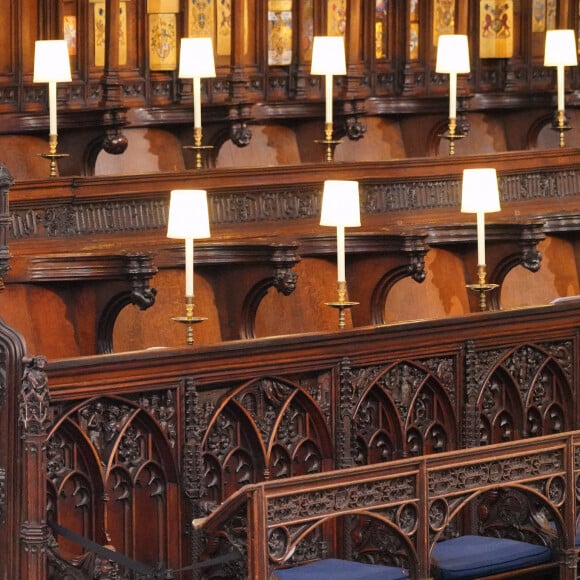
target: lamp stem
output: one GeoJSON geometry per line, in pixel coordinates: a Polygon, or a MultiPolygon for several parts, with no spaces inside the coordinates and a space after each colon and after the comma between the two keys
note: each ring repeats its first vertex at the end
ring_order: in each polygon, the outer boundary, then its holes
{"type": "Polygon", "coordinates": [[[325,121],[328,125],[333,123],[333,74],[325,74],[325,121]]]}
{"type": "Polygon", "coordinates": [[[457,72],[450,72],[449,91],[449,119],[456,119],[457,99],[457,72]]]}
{"type": "Polygon", "coordinates": [[[193,99],[194,121],[194,128],[201,128],[201,81],[200,77],[193,77],[193,99]]]}
{"type": "Polygon", "coordinates": [[[337,279],[339,284],[345,283],[346,279],[345,270],[345,230],[344,226],[339,225],[337,228],[337,279]]]}
{"type": "Polygon", "coordinates": [[[194,253],[193,238],[186,238],[185,241],[185,293],[186,299],[190,296],[193,300],[194,292],[194,274],[193,276],[194,253]]]}
{"type": "Polygon", "coordinates": [[[564,65],[557,65],[557,107],[558,111],[564,111],[565,109],[564,88],[565,84],[564,65]]]}
{"type": "Polygon", "coordinates": [[[49,135],[57,135],[57,96],[56,81],[48,81],[49,105],[49,135]]]}
{"type": "Polygon", "coordinates": [[[477,239],[478,261],[478,265],[485,267],[486,262],[485,247],[485,216],[484,212],[477,212],[477,239]]]}

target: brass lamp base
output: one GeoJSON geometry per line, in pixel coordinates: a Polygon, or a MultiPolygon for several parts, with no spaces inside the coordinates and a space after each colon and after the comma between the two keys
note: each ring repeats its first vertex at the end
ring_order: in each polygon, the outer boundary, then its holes
{"type": "Polygon", "coordinates": [[[49,152],[45,153],[39,154],[39,156],[50,161],[49,169],[49,173],[50,177],[56,177],[57,173],[57,160],[63,158],[70,156],[65,153],[57,153],[57,135],[51,134],[49,137],[49,152]]]}
{"type": "Polygon", "coordinates": [[[559,132],[559,147],[561,148],[565,147],[565,133],[573,128],[568,122],[564,111],[558,110],[555,118],[551,128],[559,132]]]}
{"type": "Polygon", "coordinates": [[[349,301],[346,300],[346,282],[339,280],[337,290],[338,288],[338,301],[332,302],[326,302],[325,305],[329,306],[338,310],[338,328],[341,330],[345,328],[345,310],[359,304],[359,302],[349,301]]]}
{"type": "Polygon", "coordinates": [[[455,142],[456,140],[464,138],[466,135],[462,133],[457,133],[456,130],[457,126],[456,119],[452,118],[449,118],[448,129],[445,133],[439,135],[439,137],[446,139],[449,143],[448,148],[448,154],[451,156],[455,154],[455,142]]]}
{"type": "Polygon", "coordinates": [[[325,162],[333,162],[334,153],[336,146],[341,143],[341,140],[336,140],[332,139],[333,129],[332,123],[325,123],[325,138],[322,140],[315,140],[314,142],[325,146],[325,162]]]}
{"type": "Polygon", "coordinates": [[[193,137],[194,135],[194,144],[192,145],[183,146],[183,149],[193,150],[195,154],[195,168],[199,169],[203,167],[203,152],[214,148],[212,145],[202,145],[202,129],[198,127],[194,129],[193,137]]]}
{"type": "Polygon", "coordinates": [[[178,317],[172,317],[172,320],[186,325],[186,345],[194,345],[193,325],[207,320],[207,317],[194,317],[193,314],[193,297],[186,297],[186,316],[178,317]]]}
{"type": "Polygon", "coordinates": [[[487,294],[500,286],[498,284],[490,283],[486,283],[486,269],[485,265],[478,265],[478,283],[474,284],[467,284],[466,287],[470,290],[477,293],[479,298],[478,301],[479,307],[481,311],[485,311],[487,308],[487,294]]]}

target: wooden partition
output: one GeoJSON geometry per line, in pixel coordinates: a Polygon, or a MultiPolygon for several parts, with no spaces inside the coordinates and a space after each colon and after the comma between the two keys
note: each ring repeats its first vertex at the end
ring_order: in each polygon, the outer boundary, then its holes
{"type": "Polygon", "coordinates": [[[310,165],[306,167],[232,172],[207,170],[160,175],[42,180],[15,184],[5,175],[4,194],[10,188],[10,207],[0,224],[6,237],[2,258],[5,287],[0,299],[0,314],[5,318],[0,423],[4,444],[0,454],[0,531],[10,555],[0,559],[2,575],[33,580],[63,576],[88,578],[104,560],[85,555],[76,543],[60,537],[54,542],[46,522],[51,520],[152,567],[160,562],[173,570],[227,550],[226,544],[197,544],[190,521],[206,515],[245,485],[569,431],[578,427],[578,268],[578,150],[524,154],[406,163],[310,165]],[[185,186],[208,189],[212,239],[196,246],[196,314],[213,314],[195,329],[196,345],[185,347],[183,328],[170,318],[182,314],[183,244],[165,237],[168,191],[185,186]],[[350,310],[345,331],[336,331],[336,312],[324,304],[336,298],[335,233],[318,225],[322,183],[328,177],[359,180],[363,227],[346,232],[349,296],[360,303],[350,310]],[[498,168],[503,209],[487,221],[488,276],[500,289],[487,297],[490,311],[482,312],[466,286],[476,271],[476,220],[459,212],[461,169],[484,164],[498,168]],[[511,308],[504,310],[504,291],[511,308]]]}
{"type": "MultiPolygon", "coordinates": [[[[40,383],[50,396],[40,437],[46,445],[46,456],[24,455],[23,478],[32,482],[23,498],[30,507],[31,534],[38,549],[49,552],[49,578],[59,569],[82,575],[96,563],[80,558],[80,548],[63,538],[54,547],[46,536],[45,517],[153,567],[160,561],[171,570],[229,550],[227,542],[200,544],[192,539],[191,519],[207,516],[226,499],[249,484],[378,463],[512,441],[573,430],[578,424],[578,337],[580,302],[568,301],[539,308],[477,314],[432,321],[370,327],[334,332],[228,342],[222,345],[140,351],[47,362],[32,358],[22,388],[40,383]]],[[[27,400],[20,402],[20,415],[28,413],[27,400]]],[[[232,563],[231,577],[245,577],[232,563]]],[[[565,518],[568,534],[571,514],[565,518]]],[[[16,522],[24,512],[15,510],[16,522]]]]}

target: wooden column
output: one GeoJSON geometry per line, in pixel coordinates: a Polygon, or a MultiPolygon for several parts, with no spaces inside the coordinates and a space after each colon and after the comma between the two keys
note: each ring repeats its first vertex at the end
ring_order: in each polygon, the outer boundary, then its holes
{"type": "Polygon", "coordinates": [[[17,491],[21,500],[20,535],[20,580],[44,580],[47,576],[46,552],[48,541],[48,530],[45,517],[46,511],[46,458],[45,447],[48,430],[50,426],[49,415],[49,400],[47,380],[44,370],[46,359],[40,356],[26,359],[19,398],[19,420],[21,432],[23,457],[25,461],[22,466],[22,487],[17,491]]]}

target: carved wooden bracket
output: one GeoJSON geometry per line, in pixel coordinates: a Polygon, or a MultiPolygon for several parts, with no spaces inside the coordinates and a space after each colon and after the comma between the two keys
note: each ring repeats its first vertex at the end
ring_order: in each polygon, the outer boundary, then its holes
{"type": "MultiPolygon", "coordinates": [[[[541,254],[537,248],[537,244],[545,238],[544,222],[540,220],[532,220],[527,222],[515,223],[492,223],[485,226],[487,273],[486,283],[498,284],[498,288],[490,292],[487,296],[487,305],[489,310],[499,310],[499,297],[502,283],[510,271],[514,268],[521,265],[533,272],[539,271],[541,263],[541,254]]],[[[475,281],[477,269],[476,242],[477,238],[475,223],[450,226],[443,228],[430,228],[428,240],[430,246],[446,246],[461,254],[466,270],[467,279],[475,281]],[[460,251],[461,245],[470,244],[469,249],[464,252],[460,251]]],[[[473,310],[477,310],[474,299],[473,310]]],[[[474,294],[470,298],[476,298],[474,294]]]]}
{"type": "Polygon", "coordinates": [[[112,352],[112,334],[116,319],[123,308],[129,304],[134,304],[144,311],[155,303],[156,289],[150,287],[150,279],[158,272],[150,254],[132,253],[124,253],[115,255],[91,254],[52,254],[30,258],[24,278],[29,281],[40,283],[69,282],[90,282],[103,284],[103,289],[100,293],[101,300],[98,306],[96,339],[98,353],[112,352]]]}
{"type": "MultiPolygon", "coordinates": [[[[357,326],[384,324],[384,310],[387,294],[396,282],[410,275],[416,282],[421,282],[425,279],[424,257],[428,249],[425,240],[427,236],[426,232],[393,234],[361,233],[346,232],[346,273],[349,297],[363,305],[370,305],[369,311],[358,307],[352,310],[353,322],[357,326]]],[[[300,249],[302,255],[323,255],[327,254],[333,258],[336,254],[336,238],[332,236],[319,236],[315,238],[303,239],[303,244],[300,249]]]]}
{"type": "Polygon", "coordinates": [[[126,276],[131,285],[130,289],[124,290],[114,296],[103,309],[98,321],[97,338],[97,353],[109,353],[113,351],[113,344],[112,339],[115,322],[119,314],[127,305],[132,304],[137,306],[142,310],[146,310],[154,304],[157,291],[148,284],[157,271],[150,255],[131,253],[123,256],[126,276]]]}
{"type": "MultiPolygon", "coordinates": [[[[291,270],[300,260],[297,250],[298,246],[296,242],[283,243],[261,238],[255,238],[250,241],[236,241],[213,243],[200,241],[196,246],[196,271],[212,285],[216,301],[220,306],[220,326],[223,340],[234,340],[242,338],[254,338],[255,318],[260,304],[270,288],[274,288],[285,296],[289,296],[296,288],[297,274],[291,270]]],[[[183,249],[180,245],[171,248],[166,259],[172,266],[183,264],[183,249]]]]}

